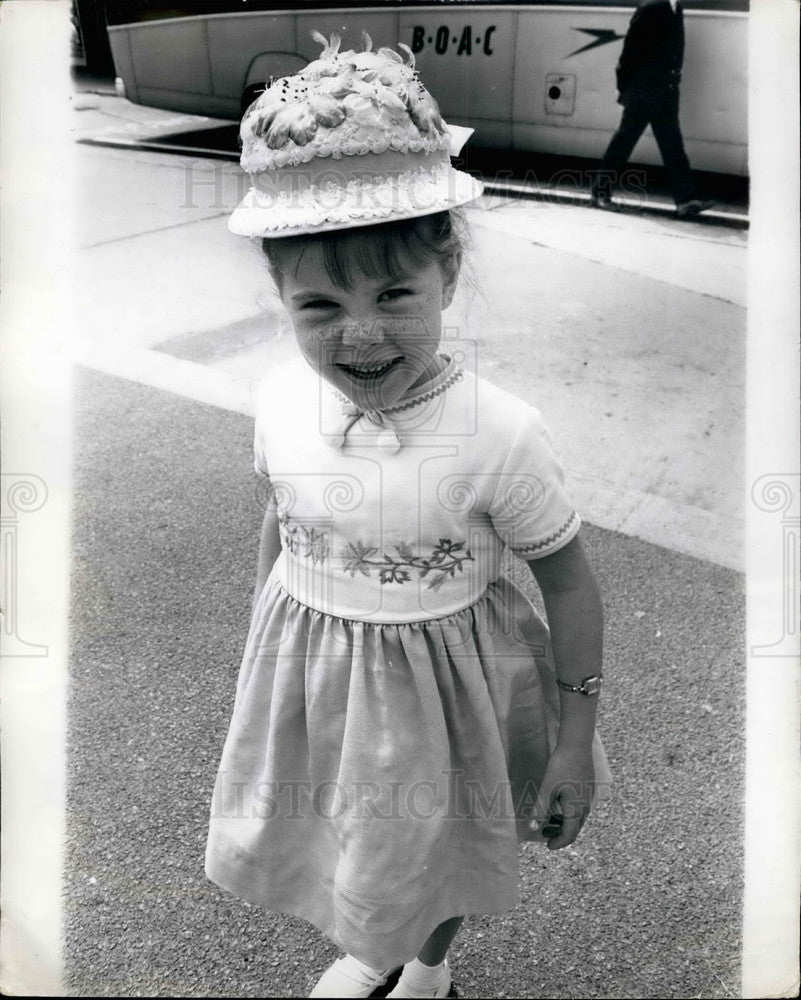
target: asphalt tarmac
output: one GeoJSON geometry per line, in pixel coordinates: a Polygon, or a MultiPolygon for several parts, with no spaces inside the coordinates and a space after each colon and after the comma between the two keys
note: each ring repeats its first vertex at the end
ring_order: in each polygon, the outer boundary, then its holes
{"type": "MultiPolygon", "coordinates": [[[[223,893],[203,876],[203,860],[210,796],[233,701],[235,680],[248,623],[261,512],[251,474],[252,421],[245,416],[86,369],[78,369],[74,389],[74,472],[71,655],[68,716],[67,839],[64,882],[65,991],[75,996],[307,996],[312,983],[337,953],[331,944],[301,920],[263,912],[223,893]]],[[[468,918],[450,953],[455,985],[460,997],[725,997],[738,995],[743,872],[744,644],[743,576],[732,570],[587,523],[583,537],[603,591],[607,618],[604,690],[599,725],[616,783],[612,799],[593,813],[575,846],[553,854],[529,845],[521,851],[521,901],[504,917],[468,918]]]]}

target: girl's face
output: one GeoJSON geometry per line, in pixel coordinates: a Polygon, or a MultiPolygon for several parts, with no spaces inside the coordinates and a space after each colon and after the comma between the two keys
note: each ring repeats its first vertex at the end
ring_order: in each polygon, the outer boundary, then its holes
{"type": "Polygon", "coordinates": [[[342,289],[328,276],[319,244],[311,243],[304,249],[295,268],[288,268],[280,277],[279,292],[293,324],[300,350],[313,369],[362,409],[384,409],[396,404],[406,392],[435,375],[443,365],[436,352],[441,338],[441,312],[450,304],[455,290],[461,255],[455,254],[446,261],[435,260],[421,268],[410,263],[398,273],[377,278],[368,277],[357,270],[354,283],[342,289]]]}

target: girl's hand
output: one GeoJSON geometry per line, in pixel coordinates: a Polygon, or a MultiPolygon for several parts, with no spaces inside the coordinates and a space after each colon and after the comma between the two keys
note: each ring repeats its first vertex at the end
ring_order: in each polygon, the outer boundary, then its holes
{"type": "Polygon", "coordinates": [[[590,746],[557,745],[548,762],[540,787],[540,793],[529,824],[532,833],[529,839],[545,839],[549,850],[557,850],[572,844],[576,839],[589,813],[594,789],[594,768],[590,746]]]}

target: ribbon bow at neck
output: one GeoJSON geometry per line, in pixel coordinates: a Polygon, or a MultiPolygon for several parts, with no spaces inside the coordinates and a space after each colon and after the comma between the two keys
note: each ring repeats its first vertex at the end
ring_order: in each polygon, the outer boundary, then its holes
{"type": "Polygon", "coordinates": [[[336,431],[328,437],[329,443],[334,447],[340,449],[344,446],[347,434],[363,415],[371,423],[383,429],[377,437],[376,443],[382,452],[389,455],[395,454],[400,450],[402,443],[397,433],[381,411],[373,410],[362,410],[349,401],[342,404],[342,419],[336,431]]]}

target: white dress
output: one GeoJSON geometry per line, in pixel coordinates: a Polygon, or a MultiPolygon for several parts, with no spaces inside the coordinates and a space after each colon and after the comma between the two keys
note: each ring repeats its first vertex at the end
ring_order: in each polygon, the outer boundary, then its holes
{"type": "MultiPolygon", "coordinates": [[[[518,842],[556,735],[559,704],[546,627],[528,599],[499,571],[504,543],[528,560],[552,553],[573,539],[581,523],[563,490],[563,477],[537,410],[449,362],[445,370],[390,411],[359,415],[300,359],[270,373],[258,389],[255,446],[256,470],[269,475],[269,498],[277,507],[283,549],[256,604],[237,686],[235,706],[214,792],[205,871],[220,887],[260,905],[306,918],[347,951],[376,969],[400,965],[415,955],[436,925],[455,915],[503,912],[517,902],[518,842]]],[[[605,756],[596,736],[594,751],[597,780],[610,781],[605,756]]]]}

